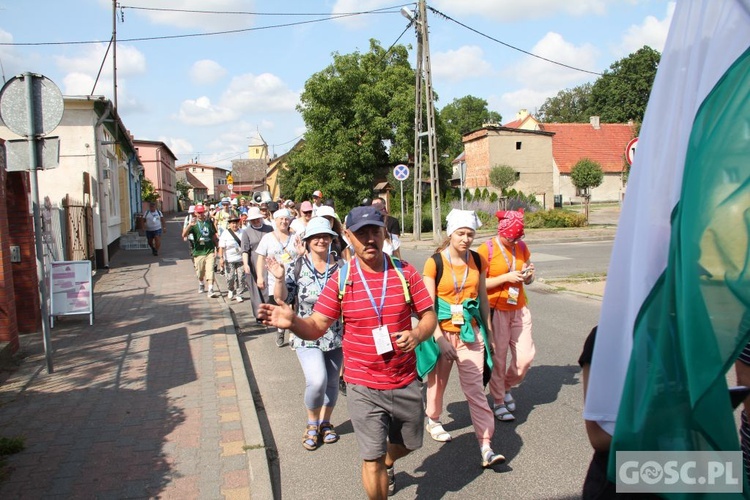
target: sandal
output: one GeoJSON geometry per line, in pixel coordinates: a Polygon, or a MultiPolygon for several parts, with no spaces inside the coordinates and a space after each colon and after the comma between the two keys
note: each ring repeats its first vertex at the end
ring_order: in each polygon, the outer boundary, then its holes
{"type": "Polygon", "coordinates": [[[511,421],[515,420],[515,417],[506,406],[505,404],[501,404],[494,407],[494,414],[497,419],[501,421],[511,421]]]}
{"type": "Polygon", "coordinates": [[[319,439],[318,426],[312,424],[308,424],[305,432],[303,436],[303,441],[302,443],[304,448],[310,451],[313,451],[317,449],[319,444],[319,439]]]}
{"type": "Polygon", "coordinates": [[[426,425],[426,429],[430,435],[432,439],[438,442],[448,442],[452,440],[451,435],[443,428],[442,423],[438,421],[430,424],[429,419],[426,425]]]}
{"type": "Polygon", "coordinates": [[[515,400],[511,394],[510,392],[506,392],[505,396],[504,397],[504,402],[507,408],[510,412],[512,412],[516,410],[516,404],[515,400]]]}
{"type": "Polygon", "coordinates": [[[325,422],[320,424],[318,431],[323,435],[322,439],[323,443],[328,444],[334,443],[339,440],[339,436],[336,431],[333,425],[329,422],[325,422]]]}

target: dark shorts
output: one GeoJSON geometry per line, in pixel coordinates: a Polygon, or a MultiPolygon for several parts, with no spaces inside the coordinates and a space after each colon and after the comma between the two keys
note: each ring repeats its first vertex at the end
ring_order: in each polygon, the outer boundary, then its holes
{"type": "Polygon", "coordinates": [[[366,460],[376,460],[386,454],[388,442],[402,445],[411,451],[421,448],[423,442],[424,424],[424,406],[419,382],[415,381],[404,388],[390,390],[378,390],[355,384],[347,384],[347,406],[359,448],[361,459],[366,460]]]}
{"type": "Polygon", "coordinates": [[[146,235],[148,239],[152,239],[157,236],[161,236],[162,234],[162,229],[158,229],[160,230],[152,231],[146,231],[146,235]]]}

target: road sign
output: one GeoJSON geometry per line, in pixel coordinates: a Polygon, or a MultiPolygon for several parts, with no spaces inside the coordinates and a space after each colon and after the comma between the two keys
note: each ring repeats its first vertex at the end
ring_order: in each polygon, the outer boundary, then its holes
{"type": "Polygon", "coordinates": [[[625,151],[625,155],[627,163],[632,166],[634,159],[636,151],[638,141],[638,137],[634,137],[628,144],[625,151]]]}
{"type": "Polygon", "coordinates": [[[16,134],[23,137],[48,134],[58,126],[62,118],[64,109],[64,100],[60,90],[52,81],[41,75],[27,73],[10,79],[0,90],[0,117],[9,129],[16,134]],[[29,100],[33,100],[33,121],[35,130],[30,130],[29,100]],[[31,95],[29,95],[29,86],[26,79],[31,78],[31,95]]]}
{"type": "Polygon", "coordinates": [[[230,192],[234,191],[233,190],[233,185],[234,184],[231,183],[227,184],[227,187],[230,192]]]}
{"type": "Polygon", "coordinates": [[[408,166],[400,164],[394,167],[393,174],[396,180],[402,181],[406,180],[409,176],[410,172],[408,166]]]}
{"type": "Polygon", "coordinates": [[[233,184],[233,178],[231,174],[227,174],[226,180],[229,185],[233,184]]]}

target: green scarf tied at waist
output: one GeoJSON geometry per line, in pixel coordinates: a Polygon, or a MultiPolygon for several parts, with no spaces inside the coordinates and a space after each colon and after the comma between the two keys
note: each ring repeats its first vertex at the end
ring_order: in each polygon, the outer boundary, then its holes
{"type": "MultiPolygon", "coordinates": [[[[488,382],[493,367],[486,328],[480,310],[478,299],[466,299],[463,303],[464,324],[461,326],[460,337],[464,343],[476,341],[475,332],[472,326],[472,319],[476,322],[482,335],[485,347],[484,385],[488,382]]],[[[418,345],[415,350],[418,376],[422,379],[435,368],[440,352],[436,339],[433,336],[418,345]]],[[[451,304],[439,297],[437,301],[437,317],[439,321],[451,318],[451,304]]]]}

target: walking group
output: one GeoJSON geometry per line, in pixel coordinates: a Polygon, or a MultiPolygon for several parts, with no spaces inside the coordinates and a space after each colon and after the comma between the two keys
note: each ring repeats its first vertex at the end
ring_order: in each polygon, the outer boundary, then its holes
{"type": "Polygon", "coordinates": [[[422,273],[399,257],[400,230],[381,199],[369,200],[352,210],[341,224],[331,203],[320,203],[321,193],[316,191],[313,202],[302,202],[299,217],[292,220],[291,206],[274,211],[269,229],[256,245],[245,245],[245,228],[240,251],[258,289],[267,294],[252,310],[259,322],[277,329],[277,345],[287,329],[305,377],[304,402],[308,418],[301,436],[301,446],[310,451],[340,439],[331,419],[340,391],[339,379],[343,371],[347,406],[362,461],[362,482],[368,498],[384,498],[396,492],[394,462],[421,447],[425,430],[433,440],[447,444],[452,438],[442,425],[443,398],[453,365],[457,365],[460,385],[467,401],[480,453],[478,463],[489,468],[506,460],[491,447],[496,421],[513,422],[517,404],[511,390],[523,380],[535,356],[531,320],[524,286],[533,282],[535,271],[524,241],[523,212],[498,211],[498,233],[474,251],[471,247],[481,222],[473,211],[453,210],[446,217],[448,239],[426,263],[422,273]],[[421,388],[426,384],[426,399],[421,388]]]}

